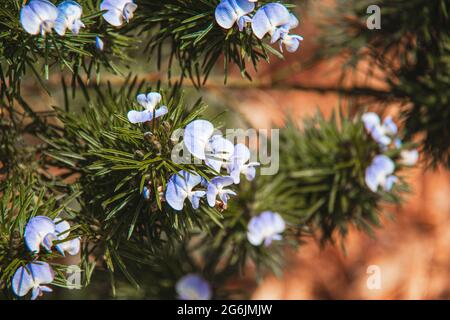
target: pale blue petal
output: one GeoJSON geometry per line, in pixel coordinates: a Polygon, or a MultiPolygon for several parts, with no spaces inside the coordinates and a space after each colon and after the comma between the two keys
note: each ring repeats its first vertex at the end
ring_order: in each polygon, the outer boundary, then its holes
{"type": "Polygon", "coordinates": [[[289,27],[289,30],[293,29],[297,27],[298,27],[299,23],[299,21],[297,17],[293,14],[291,12],[290,17],[290,19],[288,27],[289,27]]]}
{"type": "Polygon", "coordinates": [[[271,37],[270,43],[273,44],[275,43],[282,38],[284,34],[284,30],[280,28],[276,28],[278,29],[275,29],[271,37]]]}
{"type": "Polygon", "coordinates": [[[206,158],[205,163],[219,173],[224,162],[230,158],[233,152],[234,148],[233,144],[228,140],[218,135],[214,135],[211,139],[207,146],[208,151],[205,156],[206,158]]]}
{"type": "Polygon", "coordinates": [[[168,110],[166,106],[162,106],[156,110],[155,113],[155,118],[161,117],[162,116],[168,113],[168,110]]]}
{"type": "Polygon", "coordinates": [[[153,109],[161,102],[162,98],[161,94],[156,92],[152,92],[147,94],[147,98],[148,106],[152,109],[153,109]]]}
{"type": "Polygon", "coordinates": [[[398,131],[397,125],[395,123],[392,118],[393,117],[387,116],[383,122],[383,126],[388,134],[392,135],[396,135],[398,131]]]}
{"type": "Polygon", "coordinates": [[[39,286],[39,287],[42,293],[43,292],[49,292],[47,293],[53,292],[53,289],[52,289],[47,286],[39,286]]]}
{"type": "Polygon", "coordinates": [[[140,105],[146,109],[149,110],[153,111],[157,105],[161,102],[162,98],[161,94],[160,94],[156,92],[150,92],[152,93],[145,94],[141,94],[137,95],[137,100],[140,105]]]}
{"type": "Polygon", "coordinates": [[[274,27],[271,24],[264,10],[261,7],[255,14],[252,19],[252,30],[256,37],[260,39],[262,39],[267,33],[272,32],[274,31],[274,27]]]}
{"type": "Polygon", "coordinates": [[[255,35],[261,40],[267,33],[272,33],[276,32],[276,28],[286,25],[289,25],[291,18],[290,14],[286,7],[278,3],[270,3],[260,8],[255,14],[252,20],[252,29],[255,35]]]}
{"type": "Polygon", "coordinates": [[[264,10],[264,11],[270,22],[273,26],[277,27],[288,24],[291,20],[291,15],[288,10],[284,5],[277,3],[269,3],[261,8],[260,10],[264,10]]]}
{"type": "Polygon", "coordinates": [[[264,245],[265,247],[269,247],[271,245],[273,238],[271,236],[267,236],[269,237],[266,237],[264,241],[264,245]]]}
{"type": "Polygon", "coordinates": [[[216,198],[218,194],[218,190],[216,186],[212,183],[209,183],[207,189],[206,195],[207,197],[207,201],[210,207],[214,207],[216,203],[216,198]]]}
{"type": "Polygon", "coordinates": [[[192,190],[194,187],[201,183],[202,179],[203,178],[199,175],[194,173],[190,173],[186,171],[180,171],[179,174],[182,174],[183,178],[186,183],[186,187],[188,191],[192,190]]]}
{"type": "Polygon", "coordinates": [[[222,0],[218,6],[216,8],[215,13],[215,17],[216,21],[222,28],[229,29],[234,25],[238,18],[238,16],[234,9],[229,0],[222,0]]]}
{"type": "Polygon", "coordinates": [[[28,5],[29,5],[36,14],[40,17],[41,21],[50,21],[54,22],[56,19],[58,15],[58,11],[56,7],[50,2],[46,0],[31,0],[28,5]]]}
{"type": "Polygon", "coordinates": [[[212,135],[214,131],[214,127],[209,121],[203,120],[195,120],[188,124],[185,129],[184,134],[183,140],[186,147],[190,153],[199,159],[205,160],[206,156],[205,153],[209,140],[212,135]]]}
{"type": "Polygon", "coordinates": [[[395,169],[395,165],[393,161],[388,157],[384,155],[378,155],[376,156],[375,156],[373,161],[372,164],[377,170],[381,171],[387,175],[393,173],[395,169]]]}
{"type": "Polygon", "coordinates": [[[144,199],[149,200],[150,198],[151,192],[149,188],[148,187],[144,187],[143,190],[143,195],[144,199]]]}
{"type": "Polygon", "coordinates": [[[252,21],[250,17],[246,16],[243,16],[238,19],[238,23],[237,21],[239,31],[243,31],[246,25],[252,21]]]}
{"type": "Polygon", "coordinates": [[[386,178],[386,180],[384,186],[385,191],[391,191],[394,185],[398,180],[397,176],[391,175],[386,178]]]}
{"type": "Polygon", "coordinates": [[[80,20],[76,20],[72,25],[71,30],[74,35],[78,35],[80,31],[80,29],[85,27],[84,23],[80,20]]]}
{"type": "Polygon", "coordinates": [[[391,138],[386,135],[381,127],[377,126],[373,128],[371,132],[371,135],[375,142],[376,142],[383,146],[388,146],[391,142],[391,138]]]}
{"type": "Polygon", "coordinates": [[[379,116],[376,113],[370,112],[362,115],[362,120],[366,129],[368,132],[372,132],[373,129],[379,126],[380,126],[380,120],[379,116]]]}
{"type": "Polygon", "coordinates": [[[177,179],[180,179],[175,175],[173,176],[172,176],[167,185],[166,190],[165,198],[169,205],[174,209],[180,211],[183,209],[185,199],[186,199],[187,195],[186,191],[182,188],[180,188],[177,184],[177,179]]]}
{"type": "Polygon", "coordinates": [[[303,37],[296,35],[285,35],[282,41],[284,45],[285,45],[288,52],[292,53],[298,50],[300,43],[303,39],[303,37]]]}
{"type": "Polygon", "coordinates": [[[55,223],[55,229],[57,236],[59,240],[65,239],[70,234],[69,229],[70,231],[70,225],[67,221],[59,219],[55,219],[53,222],[55,223]]]}
{"type": "Polygon", "coordinates": [[[42,243],[41,243],[44,248],[49,252],[53,251],[52,250],[53,244],[54,241],[58,240],[58,239],[55,233],[48,233],[43,239],[42,243]]]}
{"type": "Polygon", "coordinates": [[[282,238],[280,234],[285,230],[285,223],[282,217],[277,213],[270,211],[266,211],[257,216],[253,217],[249,222],[248,227],[247,237],[249,241],[252,245],[258,246],[263,243],[267,246],[271,244],[272,240],[279,240],[282,238]]]}
{"type": "Polygon", "coordinates": [[[228,159],[230,158],[234,151],[234,147],[231,141],[228,140],[219,135],[214,135],[210,140],[208,146],[210,153],[218,158],[223,159],[228,159]]]}
{"type": "Polygon", "coordinates": [[[135,3],[129,2],[124,6],[123,13],[124,16],[126,21],[128,22],[134,17],[134,13],[137,9],[137,5],[135,3]]]}
{"type": "Polygon", "coordinates": [[[232,160],[237,162],[237,163],[241,165],[246,163],[246,162],[250,160],[250,158],[251,154],[249,149],[246,145],[242,144],[238,144],[233,148],[232,160]]]}
{"type": "Polygon", "coordinates": [[[50,284],[54,279],[55,275],[53,270],[48,263],[44,262],[34,262],[27,265],[31,271],[31,273],[33,277],[35,283],[40,285],[43,284],[50,284]]]}
{"type": "Polygon", "coordinates": [[[104,49],[104,44],[103,40],[99,37],[97,35],[96,40],[96,42],[95,43],[96,47],[99,51],[103,51],[104,49]]]}
{"type": "Polygon", "coordinates": [[[366,169],[365,176],[365,181],[370,190],[374,192],[377,192],[378,187],[379,183],[378,178],[378,174],[374,167],[370,166],[366,169]]]}
{"type": "Polygon", "coordinates": [[[25,228],[24,237],[25,243],[30,251],[35,253],[39,253],[39,249],[44,239],[47,234],[51,234],[55,232],[55,225],[51,219],[47,217],[43,216],[37,216],[29,220],[25,228]]]}
{"type": "Polygon", "coordinates": [[[219,193],[219,197],[222,202],[226,205],[228,204],[228,200],[230,197],[231,196],[235,196],[237,195],[234,191],[230,190],[223,190],[219,193]]]}
{"type": "Polygon", "coordinates": [[[20,16],[20,20],[21,24],[25,31],[31,34],[36,35],[40,32],[40,27],[42,22],[38,15],[34,12],[30,6],[26,6],[21,9],[20,16]]]}
{"type": "Polygon", "coordinates": [[[40,287],[34,287],[32,291],[31,300],[35,300],[41,295],[41,291],[40,287]]]}
{"type": "Polygon", "coordinates": [[[16,271],[12,279],[12,289],[15,295],[20,297],[25,296],[34,285],[34,282],[30,270],[25,268],[21,266],[16,271]]]}
{"type": "Polygon", "coordinates": [[[138,94],[136,98],[137,101],[142,107],[147,108],[148,103],[147,99],[147,95],[145,94],[138,94]]]}
{"type": "Polygon", "coordinates": [[[217,186],[221,186],[226,187],[232,185],[234,182],[233,178],[228,176],[223,176],[225,177],[220,176],[218,177],[213,177],[215,178],[211,179],[211,183],[217,186]]]}
{"type": "Polygon", "coordinates": [[[211,287],[210,287],[209,283],[199,276],[194,274],[190,274],[185,276],[178,281],[176,285],[176,290],[178,294],[179,299],[186,300],[207,300],[211,299],[212,293],[211,287]]]}
{"type": "Polygon", "coordinates": [[[249,181],[253,181],[256,175],[256,168],[254,166],[251,166],[247,167],[247,168],[245,172],[246,179],[249,181]]]}
{"type": "Polygon", "coordinates": [[[67,252],[70,255],[76,255],[79,253],[81,244],[80,238],[76,238],[71,240],[63,242],[58,244],[63,252],[67,252]]]}
{"type": "Polygon", "coordinates": [[[81,27],[84,27],[84,25],[81,21],[82,12],[82,8],[79,4],[74,1],[68,0],[70,1],[65,1],[58,5],[57,10],[58,8],[58,16],[55,23],[55,31],[61,36],[65,34],[67,28],[69,28],[74,34],[78,34],[81,27]]]}
{"type": "Polygon", "coordinates": [[[108,1],[104,1],[100,6],[100,8],[103,12],[105,10],[107,11],[103,14],[103,18],[110,24],[117,27],[122,25],[123,23],[123,11],[120,10],[113,6],[108,3],[108,1]]]}
{"type": "Polygon", "coordinates": [[[235,10],[239,16],[242,16],[252,12],[255,8],[255,3],[251,1],[247,0],[230,0],[233,5],[235,9],[235,10]],[[235,1],[235,5],[233,2],[235,1]]]}
{"type": "MultiPolygon", "coordinates": [[[[284,231],[286,227],[285,221],[283,219],[280,215],[276,213],[272,213],[271,218],[271,226],[274,231],[276,234],[284,232],[284,231]]],[[[274,239],[276,236],[277,235],[274,235],[274,239]]]]}
{"type": "Polygon", "coordinates": [[[196,191],[190,200],[191,200],[192,205],[193,209],[198,209],[200,204],[200,199],[206,195],[206,192],[204,191],[196,191]]]}
{"type": "Polygon", "coordinates": [[[240,182],[240,172],[241,174],[240,168],[236,168],[238,169],[234,169],[233,171],[229,172],[231,178],[232,176],[234,183],[235,184],[239,184],[240,182]]]}
{"type": "Polygon", "coordinates": [[[57,17],[58,13],[57,9],[52,3],[45,0],[32,0],[25,6],[21,9],[20,16],[20,20],[23,27],[28,33],[33,34],[37,34],[41,31],[44,35],[46,31],[50,31],[57,17]]]}
{"type": "Polygon", "coordinates": [[[132,110],[128,112],[127,116],[129,121],[134,124],[139,123],[141,123],[151,121],[153,116],[151,112],[147,111],[138,111],[132,110]]]}
{"type": "Polygon", "coordinates": [[[214,156],[207,156],[206,161],[205,159],[205,164],[211,168],[215,171],[219,173],[220,173],[223,164],[223,160],[214,158],[214,156]]]}

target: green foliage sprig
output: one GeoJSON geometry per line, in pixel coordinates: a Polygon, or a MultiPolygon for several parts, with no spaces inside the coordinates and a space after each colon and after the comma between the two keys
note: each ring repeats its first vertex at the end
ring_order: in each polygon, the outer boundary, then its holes
{"type": "Polygon", "coordinates": [[[76,87],[81,81],[81,75],[83,71],[88,77],[94,74],[99,75],[101,66],[112,72],[121,73],[115,64],[114,59],[127,60],[126,50],[132,46],[134,41],[129,37],[123,35],[102,21],[101,12],[98,8],[99,1],[93,0],[78,1],[83,7],[82,21],[87,27],[82,29],[78,35],[73,35],[69,33],[62,37],[53,32],[43,37],[28,34],[22,27],[19,20],[22,1],[16,0],[5,0],[0,10],[0,98],[7,98],[10,102],[17,96],[22,97],[20,83],[26,74],[33,74],[41,85],[46,88],[45,80],[49,78],[50,69],[54,66],[58,66],[61,70],[67,68],[72,74],[72,87],[76,87]],[[96,36],[102,38],[105,44],[105,51],[99,51],[95,45],[96,36]]]}
{"type": "MultiPolygon", "coordinates": [[[[69,204],[79,195],[75,191],[70,197],[66,197],[52,193],[50,189],[43,187],[34,178],[30,176],[26,178],[16,176],[0,182],[0,287],[1,291],[0,296],[7,298],[14,298],[11,289],[11,281],[14,274],[18,267],[23,266],[30,262],[38,260],[45,262],[50,262],[55,272],[55,280],[54,284],[63,287],[67,287],[65,275],[66,267],[54,261],[57,258],[61,257],[59,254],[43,251],[39,253],[38,257],[27,250],[24,243],[24,232],[27,222],[33,217],[41,215],[46,216],[52,219],[59,217],[70,220],[76,216],[76,211],[72,210],[69,204]]],[[[76,230],[79,226],[73,225],[71,230],[76,230]]],[[[74,231],[74,235],[78,232],[74,231]]]]}
{"type": "MultiPolygon", "coordinates": [[[[420,0],[407,1],[403,0],[389,1],[380,0],[376,1],[337,1],[335,10],[324,25],[321,40],[326,49],[320,55],[332,55],[344,52],[348,57],[347,67],[357,67],[361,61],[368,61],[372,69],[366,74],[370,77],[377,77],[374,68],[380,68],[385,74],[383,78],[389,86],[390,99],[402,104],[402,118],[408,137],[420,140],[431,164],[436,165],[440,163],[450,167],[450,133],[448,125],[450,121],[450,97],[448,88],[450,84],[450,37],[447,31],[450,27],[450,8],[445,0],[432,1],[420,0]],[[365,12],[370,5],[378,5],[381,10],[381,29],[369,30],[365,23],[369,15],[365,12]]],[[[386,102],[385,96],[377,98],[381,101],[386,102]]]]}
{"type": "MultiPolygon", "coordinates": [[[[249,61],[256,70],[260,60],[268,61],[270,52],[282,59],[281,54],[270,46],[253,35],[251,28],[247,28],[241,33],[236,26],[228,30],[223,29],[215,22],[215,10],[220,1],[216,0],[209,1],[199,0],[142,0],[137,2],[139,7],[136,18],[132,22],[130,27],[133,31],[138,29],[141,38],[146,39],[148,52],[150,57],[157,53],[158,63],[160,67],[164,60],[168,61],[168,73],[171,78],[174,59],[178,62],[182,78],[187,77],[197,86],[204,84],[216,64],[223,56],[223,67],[225,75],[225,83],[231,65],[236,65],[243,76],[250,79],[250,75],[247,71],[247,61],[249,61]],[[165,45],[169,46],[169,57],[164,56],[165,45]]],[[[258,1],[258,4],[264,4],[271,1],[258,1]]]]}

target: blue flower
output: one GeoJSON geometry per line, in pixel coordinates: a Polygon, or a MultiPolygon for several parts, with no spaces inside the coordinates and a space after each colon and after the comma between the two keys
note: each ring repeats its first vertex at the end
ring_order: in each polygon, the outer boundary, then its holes
{"type": "Polygon", "coordinates": [[[252,29],[254,34],[260,39],[264,38],[268,33],[271,37],[271,43],[280,42],[280,49],[282,52],[282,46],[285,45],[288,52],[295,52],[298,48],[303,37],[296,35],[289,35],[290,30],[298,26],[298,19],[288,11],[286,7],[278,3],[270,3],[262,7],[257,11],[252,19],[252,29]]]}
{"type": "MultiPolygon", "coordinates": [[[[27,248],[32,252],[36,254],[40,252],[40,247],[42,246],[49,252],[51,252],[54,241],[61,241],[68,238],[70,226],[68,222],[63,220],[53,221],[49,218],[45,216],[37,216],[32,218],[31,218],[25,227],[24,237],[27,248]]],[[[62,242],[55,245],[56,248],[63,256],[66,251],[71,255],[75,255],[79,252],[80,246],[80,238],[74,239],[62,242]]]]}
{"type": "Polygon", "coordinates": [[[233,178],[229,177],[223,177],[219,176],[212,179],[207,185],[207,190],[206,194],[208,203],[212,208],[216,205],[216,201],[217,195],[226,207],[230,195],[237,195],[234,191],[224,188],[233,184],[233,178]]]}
{"type": "Polygon", "coordinates": [[[252,218],[249,223],[247,229],[247,237],[250,243],[255,246],[260,246],[263,242],[265,246],[270,246],[273,240],[281,240],[282,238],[281,234],[285,229],[285,223],[282,217],[277,213],[270,211],[265,211],[259,215],[252,218]]]}
{"type": "Polygon", "coordinates": [[[102,11],[107,10],[103,15],[104,19],[110,24],[114,26],[121,26],[126,20],[127,24],[131,18],[132,19],[137,8],[137,6],[133,0],[105,0],[100,4],[100,8],[102,11]]]}
{"type": "MultiPolygon", "coordinates": [[[[362,115],[362,120],[367,131],[372,137],[375,141],[383,147],[387,147],[392,141],[392,138],[397,134],[398,130],[396,125],[390,116],[385,118],[382,124],[379,117],[376,113],[370,112],[362,115]]],[[[399,141],[396,141],[396,145],[397,145],[399,141]]]]}
{"type": "Polygon", "coordinates": [[[218,24],[222,27],[226,29],[230,29],[235,23],[237,23],[239,30],[242,31],[247,23],[251,23],[251,18],[246,15],[252,12],[255,7],[254,1],[246,0],[222,0],[217,7],[215,11],[215,17],[218,24]]]}
{"type": "Polygon", "coordinates": [[[197,158],[205,161],[205,163],[216,171],[219,172],[224,162],[229,159],[233,151],[234,146],[230,141],[217,134],[214,134],[214,127],[209,121],[203,120],[194,120],[186,126],[183,139],[184,144],[189,152],[197,158]]]}
{"type": "Polygon", "coordinates": [[[162,98],[160,94],[155,92],[152,92],[147,94],[140,94],[137,96],[137,100],[140,105],[146,109],[143,111],[137,111],[133,110],[128,112],[128,119],[132,124],[147,122],[167,114],[168,111],[166,106],[162,106],[155,110],[156,106],[160,103],[162,98]]]}
{"type": "Polygon", "coordinates": [[[95,40],[95,43],[97,50],[102,51],[104,50],[104,43],[102,39],[98,36],[97,36],[95,40]]]}
{"type": "Polygon", "coordinates": [[[70,29],[73,34],[78,35],[81,28],[85,27],[84,23],[81,20],[82,12],[82,8],[77,2],[68,0],[69,1],[65,1],[58,5],[57,10],[58,8],[58,16],[55,22],[55,26],[54,28],[57,33],[62,36],[65,35],[67,29],[70,29]]]}
{"type": "Polygon", "coordinates": [[[149,188],[148,187],[144,187],[143,190],[143,195],[144,199],[149,200],[151,195],[151,192],[149,188]]]}
{"type": "Polygon", "coordinates": [[[409,166],[413,166],[417,163],[419,158],[419,154],[418,150],[414,149],[412,150],[402,150],[400,153],[400,162],[402,165],[409,166]]]}
{"type": "Polygon", "coordinates": [[[221,172],[220,171],[223,165],[230,157],[233,151],[234,147],[231,141],[228,140],[219,135],[213,135],[209,141],[206,147],[206,155],[205,164],[212,168],[217,172],[221,172]]]}
{"type": "Polygon", "coordinates": [[[179,299],[186,300],[210,300],[212,295],[212,291],[209,283],[200,276],[195,274],[188,274],[179,280],[176,285],[176,289],[179,299]]]}
{"type": "Polygon", "coordinates": [[[386,191],[390,191],[395,183],[398,181],[397,176],[393,175],[395,168],[395,164],[391,159],[384,155],[378,155],[374,157],[374,158],[370,166],[366,169],[365,176],[365,181],[370,190],[376,192],[380,186],[386,191]]]}
{"type": "Polygon", "coordinates": [[[165,198],[169,205],[174,209],[179,211],[183,209],[184,203],[187,197],[192,205],[193,209],[198,209],[200,203],[200,199],[205,195],[205,191],[192,191],[196,186],[202,182],[202,177],[194,173],[190,173],[182,170],[175,174],[171,176],[167,185],[166,190],[166,194],[165,198]]]}
{"type": "Polygon", "coordinates": [[[50,2],[46,0],[32,0],[21,9],[20,16],[20,21],[22,26],[25,30],[27,32],[34,35],[41,33],[42,36],[51,31],[54,26],[56,20],[58,15],[58,11],[56,7],[50,2]]]}
{"type": "Polygon", "coordinates": [[[243,174],[245,175],[248,181],[252,181],[255,177],[256,173],[256,167],[260,165],[258,162],[253,162],[247,163],[250,159],[250,151],[244,144],[238,144],[234,146],[233,153],[228,162],[227,169],[230,176],[232,177],[235,184],[240,184],[240,175],[243,174]]]}
{"type": "Polygon", "coordinates": [[[32,289],[32,294],[31,299],[35,300],[45,292],[52,292],[52,289],[43,284],[50,284],[54,279],[54,272],[48,263],[37,261],[28,264],[24,267],[19,267],[16,271],[12,279],[12,289],[15,295],[22,297],[26,295],[32,289]]]}

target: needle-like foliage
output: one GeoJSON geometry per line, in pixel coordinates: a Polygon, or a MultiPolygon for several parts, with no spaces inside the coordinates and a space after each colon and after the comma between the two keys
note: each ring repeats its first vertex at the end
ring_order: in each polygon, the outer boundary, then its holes
{"type": "Polygon", "coordinates": [[[431,164],[435,165],[439,163],[450,166],[450,133],[448,123],[450,123],[450,99],[448,87],[450,86],[450,36],[448,32],[450,25],[450,8],[448,2],[444,0],[429,1],[425,0],[403,0],[389,1],[380,0],[376,1],[337,1],[336,8],[323,27],[322,42],[326,49],[321,54],[330,54],[345,53],[349,57],[347,67],[358,67],[363,60],[374,68],[365,74],[376,79],[379,72],[372,73],[376,67],[384,72],[383,78],[389,86],[388,94],[376,97],[382,102],[386,102],[386,96],[392,100],[402,104],[403,121],[409,138],[416,138],[420,140],[431,164]],[[377,5],[380,9],[380,29],[370,30],[365,22],[369,16],[366,11],[369,5],[377,5]]]}
{"type": "MultiPolygon", "coordinates": [[[[220,0],[142,0],[137,2],[140,9],[138,15],[129,28],[139,30],[140,37],[147,43],[146,47],[150,57],[157,55],[159,67],[166,60],[168,64],[169,79],[171,77],[174,60],[178,62],[182,78],[187,77],[197,86],[204,84],[217,63],[222,61],[226,81],[227,75],[231,66],[236,65],[240,70],[242,75],[250,79],[250,75],[247,71],[247,60],[256,69],[260,60],[268,61],[270,52],[282,58],[282,55],[267,43],[258,39],[249,27],[242,32],[235,26],[227,30],[220,27],[215,20],[215,10],[220,0]],[[168,58],[164,54],[166,44],[169,48],[168,58]]],[[[259,6],[271,1],[258,1],[259,6]]]]}

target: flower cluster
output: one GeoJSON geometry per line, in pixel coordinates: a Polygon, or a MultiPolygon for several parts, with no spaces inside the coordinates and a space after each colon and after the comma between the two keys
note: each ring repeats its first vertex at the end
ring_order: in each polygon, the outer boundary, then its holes
{"type": "Polygon", "coordinates": [[[157,105],[162,101],[162,97],[159,93],[152,92],[145,94],[138,94],[137,99],[138,104],[142,106],[146,110],[142,111],[137,111],[133,110],[129,111],[127,116],[129,121],[134,124],[148,122],[154,119],[162,116],[166,114],[168,110],[166,106],[162,106],[157,109],[155,109],[157,105]]]}
{"type": "Polygon", "coordinates": [[[286,7],[279,3],[269,3],[259,8],[251,19],[248,15],[255,10],[257,0],[222,0],[217,7],[215,11],[215,17],[218,24],[223,28],[228,29],[232,28],[234,24],[237,24],[239,30],[243,31],[247,24],[251,24],[252,31],[258,39],[262,39],[268,34],[271,38],[271,45],[279,41],[280,49],[283,52],[283,44],[289,52],[294,52],[298,49],[303,37],[289,34],[291,30],[297,27],[299,23],[298,19],[291,13],[290,13],[286,7]]]}
{"type": "Polygon", "coordinates": [[[81,20],[82,12],[82,7],[77,2],[69,0],[61,3],[57,7],[47,0],[32,0],[20,10],[20,22],[25,31],[34,35],[40,34],[44,37],[46,33],[50,33],[54,29],[59,35],[64,36],[68,28],[75,35],[79,34],[80,29],[86,27],[81,20]]]}
{"type": "MultiPolygon", "coordinates": [[[[196,173],[182,170],[171,176],[166,186],[165,195],[165,201],[175,210],[179,211],[183,210],[186,199],[190,202],[194,211],[200,207],[201,199],[206,196],[206,203],[211,207],[218,206],[222,208],[226,208],[229,198],[237,195],[234,191],[228,188],[234,184],[239,184],[243,174],[249,182],[256,177],[256,168],[260,163],[250,161],[251,155],[249,148],[243,144],[235,144],[223,137],[221,133],[215,129],[212,123],[206,120],[199,119],[191,122],[184,129],[183,143],[188,152],[197,159],[201,160],[218,175],[208,181],[196,173]],[[223,168],[228,175],[220,175],[223,168]]],[[[285,228],[285,222],[279,214],[270,211],[266,211],[251,219],[248,226],[248,240],[253,245],[258,246],[263,243],[268,247],[273,240],[281,240],[281,234],[285,228]]],[[[156,107],[161,103],[162,98],[160,94],[156,92],[137,95],[137,102],[146,110],[142,111],[132,110],[128,112],[128,119],[132,124],[149,122],[168,113],[167,106],[156,107]]],[[[184,299],[198,295],[198,291],[194,290],[197,285],[203,286],[203,282],[199,280],[197,276],[187,276],[186,281],[181,281],[177,289],[187,293],[179,295],[184,299]]],[[[143,195],[145,199],[150,199],[150,190],[144,186],[143,195]]]]}
{"type": "MultiPolygon", "coordinates": [[[[379,144],[380,148],[383,152],[388,151],[390,147],[397,149],[402,148],[402,142],[398,135],[398,128],[390,116],[385,118],[382,123],[377,114],[371,112],[363,114],[362,118],[366,131],[368,132],[375,142],[379,144]]],[[[391,191],[398,179],[394,174],[396,166],[393,160],[386,155],[380,154],[375,156],[365,173],[365,181],[370,190],[377,192],[379,187],[388,192],[391,191]]],[[[400,150],[400,156],[399,163],[408,166],[412,166],[416,164],[420,155],[417,150],[413,149],[414,150],[400,150]]]]}
{"type": "Polygon", "coordinates": [[[201,178],[198,174],[181,171],[171,177],[167,185],[166,192],[166,200],[171,207],[176,210],[180,210],[183,208],[185,199],[189,199],[194,209],[198,208],[202,197],[206,195],[208,205],[212,207],[216,206],[218,196],[220,205],[226,207],[230,197],[237,194],[233,191],[226,188],[232,185],[240,183],[240,175],[244,173],[249,182],[255,178],[256,171],[255,167],[259,166],[259,162],[250,162],[250,151],[244,144],[238,144],[234,145],[215,130],[214,126],[208,121],[204,120],[194,120],[186,126],[184,133],[183,142],[187,150],[197,159],[204,160],[206,165],[213,169],[218,175],[214,177],[209,181],[201,178]],[[227,171],[228,176],[222,176],[221,172],[223,168],[227,171]],[[200,190],[193,190],[198,186],[204,187],[200,190]]]}
{"type": "MultiPolygon", "coordinates": [[[[83,12],[82,6],[76,2],[71,0],[62,1],[57,7],[47,0],[32,0],[20,10],[20,22],[25,31],[34,35],[40,34],[44,36],[49,33],[54,29],[57,34],[63,37],[68,29],[75,35],[78,35],[81,28],[84,28],[85,26],[81,19],[83,12]]],[[[104,0],[100,5],[100,10],[105,11],[103,15],[104,19],[110,24],[114,26],[121,26],[125,21],[129,22],[138,6],[131,0],[104,0]]],[[[96,45],[99,50],[103,50],[103,41],[97,37],[96,41],[96,45]]]]}
{"type": "MultiPolygon", "coordinates": [[[[45,216],[36,216],[29,220],[25,228],[24,239],[27,249],[34,255],[38,255],[42,246],[47,252],[51,253],[54,246],[59,253],[64,256],[66,252],[72,255],[78,254],[80,247],[80,238],[66,240],[70,232],[70,226],[67,221],[59,219],[52,220],[45,216]],[[58,243],[54,244],[55,240],[58,243]]],[[[36,299],[45,292],[51,292],[52,289],[42,284],[50,284],[54,279],[54,272],[48,263],[40,261],[33,261],[24,266],[19,267],[14,274],[12,281],[12,288],[14,293],[20,297],[24,296],[32,289],[32,294],[31,299],[36,299]]]]}

